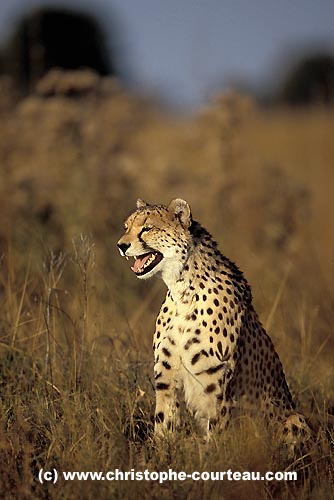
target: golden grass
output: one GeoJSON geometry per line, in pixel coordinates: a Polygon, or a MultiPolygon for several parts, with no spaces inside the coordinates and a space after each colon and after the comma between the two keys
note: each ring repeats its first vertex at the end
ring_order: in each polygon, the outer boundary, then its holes
{"type": "Polygon", "coordinates": [[[30,97],[2,115],[0,123],[0,311],[0,491],[5,498],[130,498],[142,495],[148,498],[332,498],[333,482],[334,377],[333,372],[333,267],[332,188],[334,179],[331,160],[334,156],[333,112],[317,109],[294,114],[285,109],[264,113],[242,96],[224,96],[199,115],[180,121],[164,118],[148,104],[116,90],[79,99],[30,97]],[[122,219],[133,209],[137,196],[152,202],[168,202],[172,196],[182,196],[191,203],[195,217],[213,233],[223,251],[240,265],[253,287],[255,304],[280,354],[291,387],[301,407],[315,428],[316,440],[306,455],[291,463],[273,437],[273,430],[248,417],[239,418],[225,435],[214,434],[208,445],[203,443],[190,416],[185,419],[185,428],[158,447],[152,438],[154,403],[151,343],[155,317],[164,294],[164,285],[157,281],[139,282],[120,258],[115,245],[122,228],[122,219]],[[299,470],[298,483],[260,482],[169,482],[162,485],[152,482],[64,482],[40,485],[36,476],[40,467],[62,471],[106,471],[115,469],[208,471],[239,470],[299,470]]]}

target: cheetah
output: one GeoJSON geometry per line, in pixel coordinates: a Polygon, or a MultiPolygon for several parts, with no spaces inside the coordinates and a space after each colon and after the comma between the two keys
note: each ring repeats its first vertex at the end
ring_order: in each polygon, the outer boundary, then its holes
{"type": "Polygon", "coordinates": [[[150,205],[139,199],[137,203],[137,210],[129,216],[125,223],[125,233],[117,243],[121,256],[134,258],[132,270],[139,279],[148,279],[155,275],[160,276],[167,286],[167,295],[157,318],[153,344],[156,399],[155,420],[155,436],[160,437],[180,424],[180,404],[178,396],[182,390],[186,405],[196,417],[205,435],[209,435],[211,427],[219,422],[222,429],[226,429],[235,409],[252,409],[270,418],[275,418],[283,423],[282,432],[292,436],[289,442],[295,442],[295,436],[300,429],[304,435],[308,428],[304,416],[297,411],[287,384],[280,359],[253,306],[250,286],[237,266],[220,252],[216,243],[205,229],[193,219],[188,202],[176,197],[167,205],[150,205]]]}

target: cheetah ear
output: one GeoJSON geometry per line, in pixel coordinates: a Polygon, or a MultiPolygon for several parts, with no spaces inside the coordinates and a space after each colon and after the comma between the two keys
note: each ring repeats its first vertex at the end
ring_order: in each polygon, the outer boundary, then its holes
{"type": "Polygon", "coordinates": [[[168,210],[176,216],[184,227],[187,228],[191,225],[192,221],[191,211],[189,206],[187,202],[185,200],[178,198],[172,200],[168,206],[168,210]]]}
{"type": "Polygon", "coordinates": [[[143,208],[148,206],[150,205],[143,200],[139,198],[136,203],[137,209],[143,208]]]}

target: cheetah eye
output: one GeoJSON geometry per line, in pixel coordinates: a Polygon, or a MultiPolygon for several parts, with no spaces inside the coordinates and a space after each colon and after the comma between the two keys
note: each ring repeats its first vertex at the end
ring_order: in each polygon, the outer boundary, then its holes
{"type": "Polygon", "coordinates": [[[150,231],[153,227],[152,225],[148,224],[141,229],[141,233],[150,231]]]}
{"type": "Polygon", "coordinates": [[[128,228],[128,224],[126,223],[124,223],[124,229],[127,230],[128,228]]]}

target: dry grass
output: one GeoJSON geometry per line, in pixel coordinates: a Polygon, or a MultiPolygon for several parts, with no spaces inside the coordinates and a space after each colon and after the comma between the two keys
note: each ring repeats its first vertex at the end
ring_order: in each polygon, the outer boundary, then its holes
{"type": "Polygon", "coordinates": [[[333,245],[332,201],[333,113],[320,109],[298,114],[284,110],[268,113],[258,110],[248,99],[232,95],[222,97],[201,114],[179,122],[161,116],[150,105],[124,93],[112,82],[104,82],[102,89],[74,99],[59,95],[48,99],[32,96],[9,110],[3,105],[0,123],[0,305],[0,386],[0,491],[5,498],[132,498],[141,495],[150,498],[332,498],[333,482],[334,375],[333,370],[333,245]],[[241,266],[253,287],[256,306],[278,349],[293,392],[316,430],[316,442],[305,456],[291,464],[272,437],[272,431],[246,417],[236,422],[225,436],[214,435],[209,445],[202,444],[190,416],[177,436],[158,448],[152,440],[154,402],[151,344],[154,320],[165,290],[159,281],[139,282],[118,255],[115,244],[122,229],[122,221],[139,196],[153,202],[168,202],[172,196],[182,196],[191,203],[195,217],[213,233],[223,251],[241,266]],[[174,482],[162,484],[146,482],[63,482],[40,485],[36,477],[40,467],[59,470],[167,470],[299,470],[298,483],[174,482]]]}

